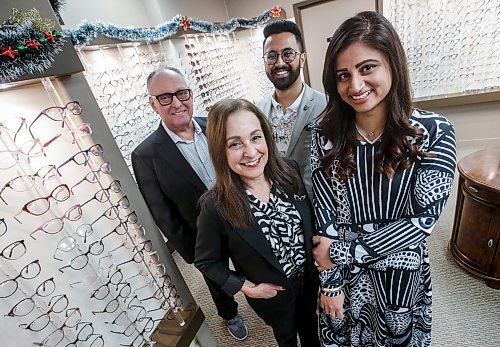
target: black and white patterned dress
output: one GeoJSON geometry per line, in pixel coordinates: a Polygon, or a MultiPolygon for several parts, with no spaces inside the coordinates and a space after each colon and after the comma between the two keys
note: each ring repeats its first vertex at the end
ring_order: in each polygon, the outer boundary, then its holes
{"type": "Polygon", "coordinates": [[[333,178],[328,177],[320,165],[319,158],[329,151],[331,144],[314,127],[311,151],[311,162],[313,189],[313,202],[319,233],[335,240],[330,249],[330,257],[337,267],[320,273],[321,285],[331,292],[340,287],[345,294],[344,320],[332,319],[322,311],[320,315],[320,336],[324,346],[412,346],[417,347],[431,345],[432,300],[431,279],[427,239],[434,227],[450,193],[456,165],[456,146],[453,125],[441,115],[421,110],[415,109],[411,117],[411,124],[424,132],[423,152],[433,153],[430,157],[419,158],[408,169],[397,171],[391,180],[374,170],[373,157],[380,142],[370,143],[358,141],[356,151],[357,170],[349,180],[340,180],[334,173],[333,178]]]}

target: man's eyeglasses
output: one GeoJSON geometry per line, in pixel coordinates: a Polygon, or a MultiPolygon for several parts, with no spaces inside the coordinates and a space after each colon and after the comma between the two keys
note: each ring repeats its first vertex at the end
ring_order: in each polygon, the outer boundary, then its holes
{"type": "Polygon", "coordinates": [[[151,95],[161,104],[159,105],[165,106],[170,105],[173,101],[173,97],[175,96],[180,101],[186,101],[190,99],[192,95],[192,91],[189,89],[183,89],[179,90],[174,93],[165,93],[158,95],[155,96],[151,95]]]}
{"type": "Polygon", "coordinates": [[[297,54],[302,54],[302,52],[298,52],[293,49],[289,48],[288,48],[278,52],[274,51],[270,51],[264,54],[263,58],[266,64],[270,65],[274,65],[277,61],[280,55],[284,63],[292,63],[295,59],[297,54]]]}

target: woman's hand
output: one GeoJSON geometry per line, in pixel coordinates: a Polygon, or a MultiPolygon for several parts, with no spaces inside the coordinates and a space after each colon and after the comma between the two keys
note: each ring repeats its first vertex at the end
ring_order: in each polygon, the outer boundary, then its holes
{"type": "Polygon", "coordinates": [[[268,283],[261,283],[257,285],[245,280],[243,287],[239,290],[249,297],[254,298],[267,299],[275,297],[279,291],[285,290],[283,287],[276,285],[268,283]]]}
{"type": "Polygon", "coordinates": [[[336,265],[331,261],[329,254],[329,250],[331,243],[332,245],[333,240],[326,237],[320,236],[314,236],[313,239],[314,248],[313,251],[313,255],[317,264],[317,268],[320,272],[331,268],[336,265]]]}
{"type": "Polygon", "coordinates": [[[343,319],[344,315],[343,314],[343,306],[345,295],[343,292],[337,296],[333,297],[329,297],[322,294],[320,296],[320,305],[324,312],[329,315],[332,319],[334,318],[343,319]]]}

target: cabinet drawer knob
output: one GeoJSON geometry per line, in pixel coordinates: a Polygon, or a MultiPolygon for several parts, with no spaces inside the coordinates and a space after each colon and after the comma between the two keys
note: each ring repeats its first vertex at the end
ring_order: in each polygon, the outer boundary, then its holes
{"type": "Polygon", "coordinates": [[[470,185],[469,188],[470,191],[474,193],[478,193],[479,191],[479,189],[472,185],[470,185]]]}
{"type": "Polygon", "coordinates": [[[490,249],[493,245],[493,241],[494,243],[493,239],[489,239],[487,244],[490,249]]]}

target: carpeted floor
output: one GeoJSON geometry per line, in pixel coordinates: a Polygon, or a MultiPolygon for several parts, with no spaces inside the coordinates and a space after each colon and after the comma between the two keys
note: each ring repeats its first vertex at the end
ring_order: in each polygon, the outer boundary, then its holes
{"type": "MultiPolygon", "coordinates": [[[[483,281],[476,278],[463,270],[452,260],[448,250],[448,243],[451,235],[455,207],[457,184],[455,179],[455,187],[446,207],[430,239],[431,261],[433,281],[433,319],[432,346],[437,347],[491,347],[500,346],[500,290],[495,290],[486,286],[483,281]]],[[[222,320],[218,317],[207,288],[199,272],[192,265],[188,265],[175,253],[174,258],[190,289],[193,296],[204,312],[208,325],[220,347],[240,346],[245,347],[272,347],[276,346],[271,330],[252,312],[241,293],[236,296],[239,305],[239,310],[249,329],[249,338],[242,342],[238,342],[229,336],[223,324],[222,320]]],[[[458,158],[479,149],[459,144],[458,158]]]]}

